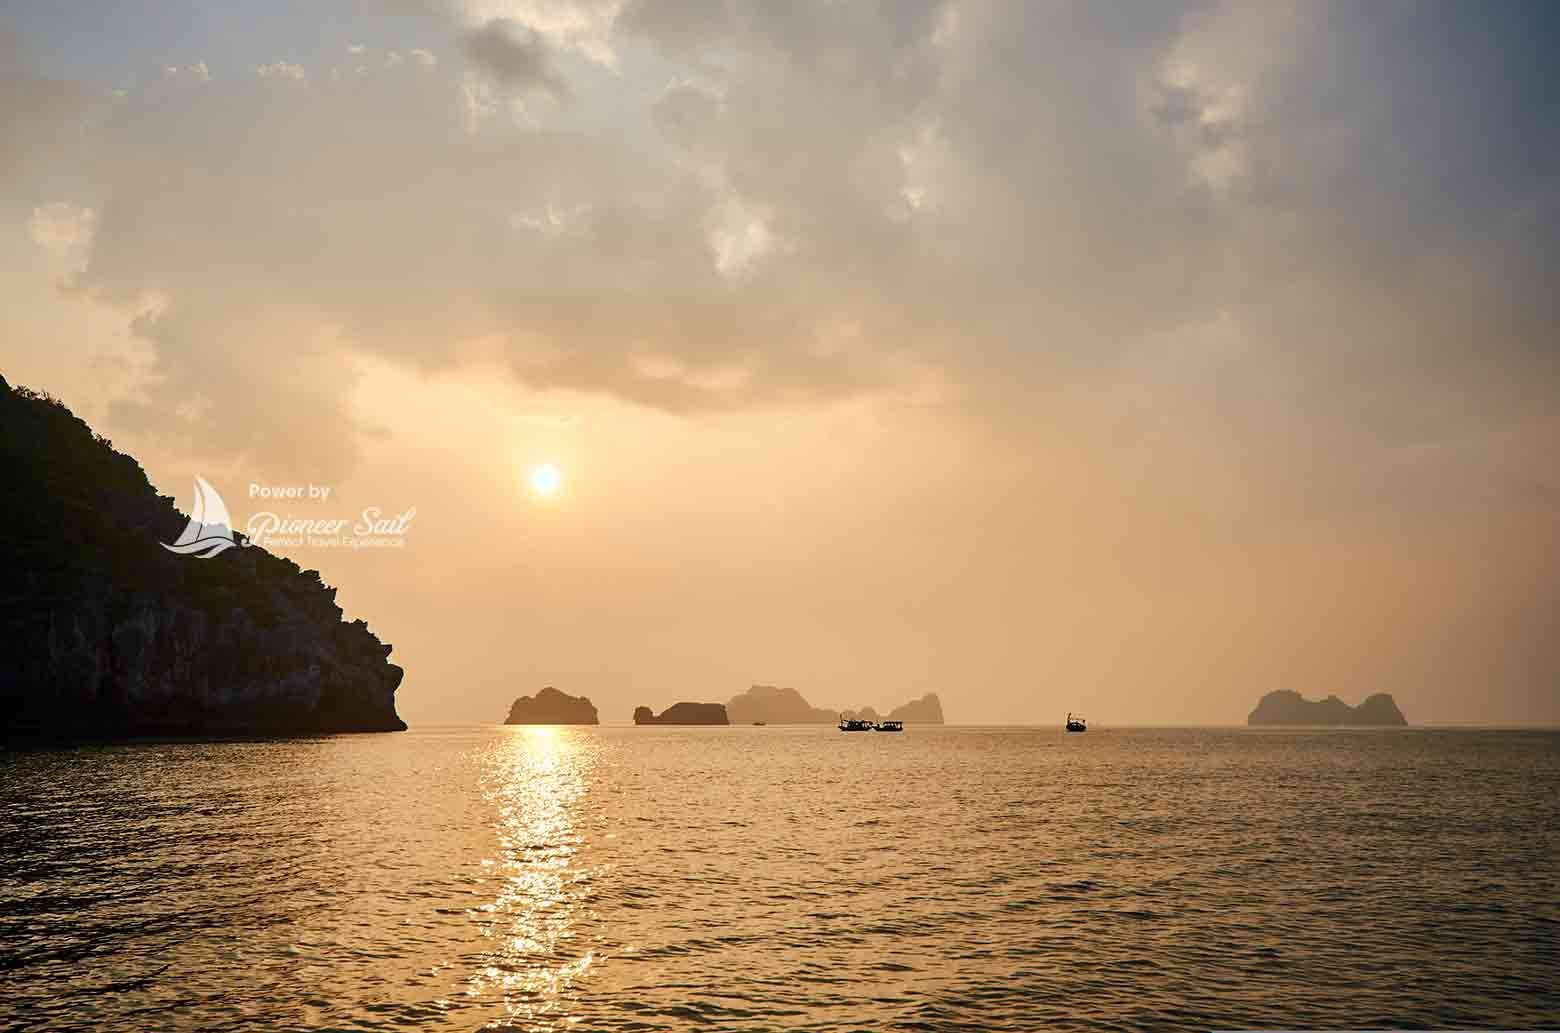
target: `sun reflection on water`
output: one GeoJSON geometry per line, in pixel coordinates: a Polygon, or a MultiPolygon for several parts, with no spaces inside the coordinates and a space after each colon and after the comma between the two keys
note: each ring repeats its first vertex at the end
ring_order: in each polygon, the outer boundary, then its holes
{"type": "Polygon", "coordinates": [[[496,856],[483,864],[495,871],[499,885],[497,896],[478,910],[479,924],[490,945],[486,958],[477,965],[466,986],[467,995],[500,1001],[509,1021],[525,1023],[529,1029],[565,1023],[574,986],[588,973],[595,959],[591,951],[575,954],[574,942],[585,876],[574,865],[583,837],[577,826],[577,810],[588,783],[590,748],[583,735],[569,729],[548,727],[517,727],[484,757],[483,797],[493,807],[496,856]]]}

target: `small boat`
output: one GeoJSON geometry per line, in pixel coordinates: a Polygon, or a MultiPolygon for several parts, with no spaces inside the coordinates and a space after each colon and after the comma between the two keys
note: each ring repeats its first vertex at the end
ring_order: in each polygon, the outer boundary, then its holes
{"type": "Polygon", "coordinates": [[[847,719],[844,715],[841,715],[840,722],[838,726],[840,731],[845,732],[863,732],[875,730],[872,722],[854,718],[847,719]]]}
{"type": "Polygon", "coordinates": [[[751,725],[761,727],[766,725],[766,721],[754,721],[751,725]]]}
{"type": "Polygon", "coordinates": [[[1069,712],[1066,721],[1066,732],[1085,732],[1087,728],[1085,719],[1081,717],[1076,717],[1069,712]]]}
{"type": "Polygon", "coordinates": [[[875,725],[874,730],[880,732],[903,732],[903,722],[898,720],[885,720],[875,725]]]}

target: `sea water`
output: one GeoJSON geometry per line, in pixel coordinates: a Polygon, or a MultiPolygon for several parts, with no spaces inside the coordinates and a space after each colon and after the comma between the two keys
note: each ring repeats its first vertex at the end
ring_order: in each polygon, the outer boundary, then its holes
{"type": "Polygon", "coordinates": [[[830,727],[634,728],[463,727],[285,741],[117,745],[0,752],[0,1027],[36,1029],[998,1030],[1251,1027],[1529,1027],[1560,1024],[1560,734],[1546,731],[1147,729],[910,728],[902,734],[842,735],[830,727]]]}

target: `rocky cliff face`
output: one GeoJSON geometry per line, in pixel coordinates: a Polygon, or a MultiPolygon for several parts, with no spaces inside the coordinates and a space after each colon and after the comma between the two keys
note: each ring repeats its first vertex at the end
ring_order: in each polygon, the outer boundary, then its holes
{"type": "Polygon", "coordinates": [[[725,705],[716,703],[680,702],[668,708],[659,715],[655,715],[649,707],[641,706],[635,709],[633,716],[635,725],[730,725],[725,705]]]}
{"type": "Polygon", "coordinates": [[[593,725],[599,724],[598,713],[591,701],[583,696],[570,696],[550,686],[542,689],[534,697],[524,696],[517,698],[512,705],[505,723],[513,725],[522,724],[570,724],[593,725]]]}
{"type": "Polygon", "coordinates": [[[1281,690],[1267,693],[1248,717],[1248,725],[1405,726],[1408,722],[1389,694],[1376,694],[1369,697],[1357,707],[1351,707],[1334,695],[1320,701],[1308,701],[1296,691],[1281,690]]]}
{"type": "Polygon", "coordinates": [[[187,522],[169,498],[157,495],[139,466],[51,398],[0,381],[0,571],[0,734],[62,736],[277,734],[404,729],[393,702],[403,671],[386,660],[391,647],[380,642],[361,620],[344,623],[332,589],[318,575],[256,547],[233,548],[209,560],[173,555],[158,544],[174,541],[187,522]]]}

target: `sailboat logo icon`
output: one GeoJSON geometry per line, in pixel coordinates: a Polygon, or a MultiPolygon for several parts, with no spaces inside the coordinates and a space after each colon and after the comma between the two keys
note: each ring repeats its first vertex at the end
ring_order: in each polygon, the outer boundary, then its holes
{"type": "Polygon", "coordinates": [[[189,523],[173,544],[161,543],[165,549],[183,555],[192,555],[205,560],[235,546],[229,513],[220,495],[208,481],[196,474],[195,479],[195,495],[189,523]]]}

